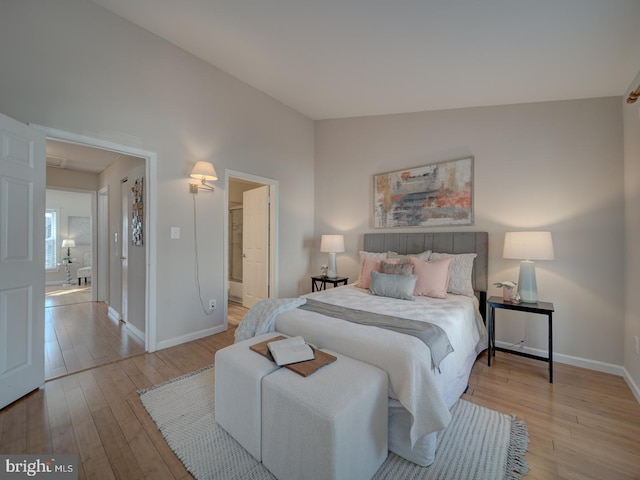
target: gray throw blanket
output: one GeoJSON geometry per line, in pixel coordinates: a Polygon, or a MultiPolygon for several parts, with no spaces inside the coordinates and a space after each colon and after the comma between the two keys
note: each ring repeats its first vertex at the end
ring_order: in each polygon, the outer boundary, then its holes
{"type": "Polygon", "coordinates": [[[417,337],[430,348],[432,364],[440,371],[440,363],[448,354],[454,351],[446,333],[441,327],[427,322],[402,318],[339,306],[308,299],[305,303],[297,308],[360,324],[374,326],[417,337]]]}
{"type": "Polygon", "coordinates": [[[296,298],[270,299],[259,300],[247,313],[237,328],[235,334],[235,343],[263,334],[271,332],[275,330],[274,322],[276,317],[281,313],[295,308],[305,303],[306,299],[300,297],[296,298]]]}

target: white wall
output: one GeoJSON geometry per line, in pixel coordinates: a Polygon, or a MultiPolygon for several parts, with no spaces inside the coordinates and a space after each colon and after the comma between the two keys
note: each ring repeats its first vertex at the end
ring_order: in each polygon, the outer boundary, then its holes
{"type": "MultiPolygon", "coordinates": [[[[633,104],[623,103],[624,126],[625,190],[626,212],[625,216],[626,264],[626,274],[623,279],[626,290],[626,316],[624,346],[624,362],[628,376],[627,380],[632,386],[640,402],[640,357],[635,348],[635,338],[640,336],[640,304],[637,297],[640,286],[640,222],[640,208],[640,100],[633,104]]],[[[635,90],[640,84],[640,71],[627,91],[623,101],[627,98],[629,92],[635,90]]]]}
{"type": "Polygon", "coordinates": [[[58,187],[62,189],[81,190],[85,190],[96,191],[98,188],[98,174],[87,172],[69,170],[51,167],[47,167],[46,172],[46,181],[47,187],[58,187]]]}
{"type": "MultiPolygon", "coordinates": [[[[58,263],[67,253],[67,248],[61,248],[62,240],[72,237],[68,230],[70,216],[75,216],[91,218],[92,197],[92,193],[84,193],[51,189],[48,188],[46,192],[46,209],[56,209],[58,212],[58,229],[57,234],[58,242],[58,263]]],[[[76,247],[71,248],[71,256],[75,259],[73,263],[70,267],[71,271],[71,279],[73,284],[77,284],[77,268],[83,266],[84,252],[91,253],[91,244],[83,244],[76,241],[76,247]]],[[[46,283],[49,284],[61,283],[65,281],[65,268],[61,266],[55,271],[46,271],[46,283]]]]}
{"type": "MultiPolygon", "coordinates": [[[[145,300],[146,264],[145,245],[139,246],[133,246],[131,242],[131,188],[137,178],[144,177],[145,169],[145,159],[128,156],[121,156],[117,161],[100,174],[100,189],[107,186],[109,191],[108,204],[109,215],[108,222],[109,235],[108,244],[102,248],[108,248],[109,256],[109,306],[115,310],[141,333],[145,333],[145,300]],[[127,312],[123,312],[122,297],[122,273],[121,250],[123,241],[127,241],[128,247],[127,260],[128,264],[127,275],[127,289],[128,293],[127,312]],[[126,239],[122,236],[122,212],[121,180],[127,177],[126,193],[129,197],[128,230],[128,235],[126,239]],[[115,241],[115,232],[118,232],[118,242],[115,241]]],[[[142,242],[148,241],[146,230],[142,242]]],[[[143,209],[145,217],[147,212],[143,209]]],[[[145,181],[143,188],[147,186],[145,181]]]]}
{"type": "MultiPolygon", "coordinates": [[[[372,175],[379,173],[474,155],[475,159],[475,224],[473,228],[453,228],[449,230],[487,230],[490,235],[489,283],[510,279],[517,281],[518,261],[501,259],[505,231],[530,229],[550,230],[553,234],[556,258],[554,262],[537,262],[539,299],[554,302],[554,350],[559,360],[574,361],[570,357],[586,358],[592,366],[606,368],[623,365],[624,309],[624,224],[622,118],[620,97],[594,99],[476,108],[320,121],[316,123],[315,224],[316,238],[313,270],[317,272],[326,259],[319,251],[319,236],[324,233],[344,233],[347,253],[338,255],[338,270],[353,280],[358,276],[357,251],[362,248],[362,233],[371,232],[372,175]]],[[[545,317],[500,311],[497,317],[497,340],[516,342],[526,333],[528,347],[546,351],[547,329],[545,317]]],[[[498,288],[491,287],[489,294],[499,294],[498,288]]]]}
{"type": "MultiPolygon", "coordinates": [[[[157,230],[149,233],[157,237],[157,314],[158,340],[163,346],[209,332],[224,323],[222,307],[210,318],[200,308],[195,289],[192,203],[187,175],[195,160],[213,160],[221,179],[226,168],[279,180],[280,189],[279,260],[279,291],[282,296],[298,295],[308,279],[309,239],[313,239],[313,162],[314,122],[269,97],[148,32],[85,0],[3,0],[0,18],[0,66],[0,111],[18,120],[157,152],[157,230]],[[170,226],[182,227],[182,239],[170,240],[170,226]]],[[[216,298],[221,306],[226,295],[223,291],[224,185],[218,181],[215,194],[198,194],[201,287],[205,298],[216,298]]]]}

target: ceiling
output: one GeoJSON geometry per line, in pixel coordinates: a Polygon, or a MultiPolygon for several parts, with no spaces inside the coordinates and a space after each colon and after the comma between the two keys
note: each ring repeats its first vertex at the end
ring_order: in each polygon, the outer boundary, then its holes
{"type": "Polygon", "coordinates": [[[640,0],[288,0],[91,0],[105,8],[163,38],[271,96],[312,119],[324,119],[468,107],[623,95],[640,67],[640,0]]]}
{"type": "Polygon", "coordinates": [[[47,167],[60,168],[99,174],[110,165],[122,158],[127,158],[127,156],[116,152],[86,146],[77,144],[47,139],[46,146],[46,161],[47,167]]]}

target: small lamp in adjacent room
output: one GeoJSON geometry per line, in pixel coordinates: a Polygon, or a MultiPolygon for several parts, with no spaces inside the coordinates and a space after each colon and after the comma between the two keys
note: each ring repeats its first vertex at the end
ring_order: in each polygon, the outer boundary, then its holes
{"type": "Polygon", "coordinates": [[[190,177],[200,180],[201,184],[191,184],[190,189],[191,193],[198,193],[198,187],[210,191],[214,191],[214,187],[205,183],[208,181],[215,181],[219,179],[212,163],[207,161],[197,161],[190,172],[190,177]]]}
{"type": "Polygon", "coordinates": [[[62,248],[67,248],[67,253],[66,257],[70,263],[71,259],[70,248],[74,248],[76,247],[75,240],[71,239],[64,239],[62,243],[62,248]]]}
{"type": "Polygon", "coordinates": [[[320,251],[324,253],[329,253],[329,266],[327,276],[330,278],[337,278],[336,253],[341,253],[345,251],[344,244],[344,235],[322,235],[320,251]]]}
{"type": "Polygon", "coordinates": [[[537,303],[538,299],[537,294],[537,286],[534,260],[554,260],[554,252],[551,232],[537,231],[529,231],[527,232],[506,232],[503,254],[503,258],[521,260],[519,273],[518,288],[519,293],[523,302],[528,303],[537,303]]]}

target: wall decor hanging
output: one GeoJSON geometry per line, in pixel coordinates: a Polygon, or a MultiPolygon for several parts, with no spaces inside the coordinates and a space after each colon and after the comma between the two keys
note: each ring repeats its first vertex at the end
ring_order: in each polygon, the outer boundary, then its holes
{"type": "Polygon", "coordinates": [[[68,238],[73,239],[77,245],[91,245],[91,216],[68,216],[68,238]]]}
{"type": "Polygon", "coordinates": [[[473,225],[473,156],[454,160],[374,175],[374,195],[373,216],[375,228],[454,226],[473,225]]]}
{"type": "Polygon", "coordinates": [[[131,209],[132,218],[131,225],[131,240],[133,246],[143,246],[143,225],[144,221],[143,200],[143,177],[136,179],[133,186],[131,187],[133,199],[131,209]]]}

